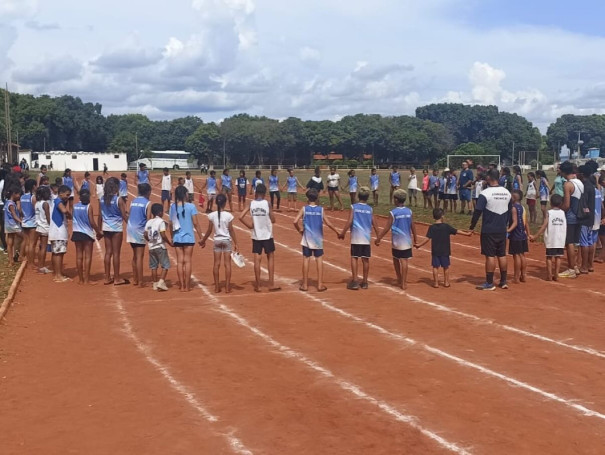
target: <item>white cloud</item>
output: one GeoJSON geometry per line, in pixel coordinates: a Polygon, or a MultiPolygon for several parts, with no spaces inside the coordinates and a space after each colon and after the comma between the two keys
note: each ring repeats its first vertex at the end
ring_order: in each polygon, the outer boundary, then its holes
{"type": "Polygon", "coordinates": [[[319,50],[315,48],[307,46],[303,46],[299,51],[299,56],[301,61],[308,64],[315,66],[321,59],[321,54],[319,50]]]}
{"type": "Polygon", "coordinates": [[[0,21],[7,21],[19,18],[19,19],[32,16],[38,11],[38,0],[0,0],[0,21]]]}
{"type": "Polygon", "coordinates": [[[13,71],[12,76],[16,82],[26,84],[43,84],[67,81],[78,78],[82,75],[83,69],[82,63],[76,59],[70,56],[62,56],[57,58],[42,60],[35,66],[23,68],[23,67],[13,71]]]}

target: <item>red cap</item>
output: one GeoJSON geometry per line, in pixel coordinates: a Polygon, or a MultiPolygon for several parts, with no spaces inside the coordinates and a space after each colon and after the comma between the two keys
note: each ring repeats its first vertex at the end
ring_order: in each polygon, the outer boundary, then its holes
{"type": "Polygon", "coordinates": [[[18,173],[22,172],[22,170],[20,166],[14,166],[13,168],[13,172],[18,173]]]}

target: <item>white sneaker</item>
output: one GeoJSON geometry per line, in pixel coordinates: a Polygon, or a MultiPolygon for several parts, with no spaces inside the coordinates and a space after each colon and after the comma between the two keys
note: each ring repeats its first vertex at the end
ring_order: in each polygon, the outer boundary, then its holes
{"type": "Polygon", "coordinates": [[[157,284],[157,289],[160,290],[164,291],[168,291],[168,288],[164,280],[162,279],[161,278],[157,284]]]}
{"type": "Polygon", "coordinates": [[[42,274],[48,274],[52,273],[52,271],[46,267],[41,267],[43,268],[39,268],[38,272],[42,274]]]}
{"type": "Polygon", "coordinates": [[[154,282],[152,286],[153,290],[156,291],[158,290],[158,283],[154,282]]]}
{"type": "Polygon", "coordinates": [[[574,269],[567,269],[567,270],[558,274],[559,277],[562,278],[575,278],[577,277],[576,273],[574,269]]]}

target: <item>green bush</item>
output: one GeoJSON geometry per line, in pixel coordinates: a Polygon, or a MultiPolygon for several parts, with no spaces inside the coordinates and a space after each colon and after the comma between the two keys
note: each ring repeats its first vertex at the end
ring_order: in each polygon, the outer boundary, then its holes
{"type": "Polygon", "coordinates": [[[359,162],[356,160],[349,160],[345,163],[349,168],[353,169],[357,168],[359,166],[359,162]]]}
{"type": "Polygon", "coordinates": [[[366,166],[373,166],[373,161],[371,160],[365,160],[364,162],[363,160],[363,165],[366,166]]]}
{"type": "Polygon", "coordinates": [[[334,160],[331,164],[334,166],[342,166],[346,164],[346,163],[343,162],[343,160],[334,160]]]}

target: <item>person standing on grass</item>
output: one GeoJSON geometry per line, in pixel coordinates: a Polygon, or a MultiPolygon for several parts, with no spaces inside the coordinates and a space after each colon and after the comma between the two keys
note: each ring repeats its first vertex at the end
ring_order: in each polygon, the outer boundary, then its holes
{"type": "Polygon", "coordinates": [[[408,181],[408,185],[407,190],[409,202],[410,208],[413,200],[415,208],[417,205],[418,181],[416,173],[416,169],[413,167],[409,169],[408,181]]]}
{"type": "Polygon", "coordinates": [[[392,166],[392,171],[389,175],[390,191],[390,202],[394,204],[393,197],[393,192],[400,188],[401,184],[401,176],[396,165],[392,166]]]}
{"type": "Polygon", "coordinates": [[[358,187],[358,179],[355,174],[355,170],[349,170],[348,173],[348,188],[350,197],[351,205],[355,204],[356,203],[356,199],[358,187]]]}
{"type": "Polygon", "coordinates": [[[559,273],[559,278],[575,278],[580,274],[580,270],[576,260],[576,246],[580,244],[581,229],[581,225],[578,220],[578,209],[584,190],[584,185],[577,177],[572,162],[566,161],[560,165],[561,175],[567,180],[564,184],[564,193],[563,202],[561,208],[565,213],[567,225],[565,247],[567,255],[568,267],[565,271],[559,273]]]}
{"type": "Polygon", "coordinates": [[[431,254],[432,258],[431,262],[433,270],[434,288],[439,288],[439,269],[442,268],[444,273],[444,287],[447,288],[451,287],[449,276],[451,249],[451,243],[450,236],[459,234],[470,237],[474,233],[465,231],[457,230],[445,222],[444,213],[443,209],[437,208],[433,210],[433,216],[435,223],[429,227],[425,240],[420,243],[415,243],[415,248],[419,249],[431,240],[431,254]]]}
{"type": "Polygon", "coordinates": [[[429,203],[429,174],[427,169],[423,169],[422,187],[423,201],[423,208],[427,210],[429,203]]]}
{"type": "Polygon", "coordinates": [[[371,254],[371,241],[372,229],[378,236],[378,229],[373,217],[373,209],[367,204],[370,194],[369,188],[365,187],[361,187],[359,193],[359,203],[354,204],[351,208],[350,215],[348,220],[338,238],[344,240],[347,231],[351,230],[351,264],[352,278],[351,282],[347,285],[347,289],[351,290],[368,289],[368,279],[371,254]],[[363,279],[360,286],[358,279],[358,265],[359,259],[361,259],[363,268],[363,279]]]}
{"type": "Polygon", "coordinates": [[[509,236],[509,254],[513,256],[514,262],[514,278],[513,283],[517,284],[526,282],[527,266],[527,261],[525,254],[529,251],[528,246],[528,237],[529,229],[527,221],[527,216],[524,208],[522,204],[523,195],[521,191],[517,189],[512,191],[512,205],[511,216],[512,221],[507,231],[509,236]]]}
{"type": "Polygon", "coordinates": [[[79,202],[74,205],[73,218],[73,230],[71,239],[74,243],[76,247],[76,267],[79,279],[78,284],[90,284],[90,275],[93,251],[93,245],[94,241],[103,237],[103,233],[94,221],[93,211],[90,206],[91,195],[89,190],[81,189],[79,195],[79,202]]]}
{"type": "Polygon", "coordinates": [[[225,195],[229,204],[229,212],[233,212],[232,200],[233,186],[233,178],[229,175],[230,169],[224,169],[221,178],[221,193],[225,195]]]}
{"type": "Polygon", "coordinates": [[[139,169],[136,176],[137,184],[148,183],[150,183],[149,177],[149,172],[147,169],[146,165],[143,163],[139,163],[139,169]]]}
{"type": "Polygon", "coordinates": [[[38,262],[38,272],[42,274],[48,274],[52,272],[46,267],[46,257],[51,214],[50,213],[50,188],[47,186],[42,186],[37,189],[36,194],[35,216],[36,218],[36,235],[39,239],[38,262]]]}
{"type": "MultiPolygon", "coordinates": [[[[339,204],[339,210],[342,211],[343,209],[343,203],[340,194],[340,175],[336,171],[336,167],[332,166],[330,169],[330,173],[327,177],[327,186],[330,203],[330,211],[334,211],[334,200],[336,199],[339,204]]],[[[323,190],[323,182],[322,184],[322,189],[315,188],[318,192],[323,190]]],[[[310,189],[312,188],[308,183],[307,188],[310,189]]],[[[318,175],[317,170],[319,168],[316,168],[316,175],[318,175]]]]}
{"type": "Polygon", "coordinates": [[[269,188],[271,204],[271,208],[274,209],[274,200],[276,199],[277,204],[276,211],[279,212],[281,211],[280,207],[281,201],[281,197],[279,189],[279,178],[277,174],[277,169],[273,168],[271,171],[269,178],[269,188]]]}
{"type": "Polygon", "coordinates": [[[288,190],[287,191],[288,212],[297,210],[297,204],[298,188],[305,189],[300,183],[298,179],[294,174],[293,169],[288,169],[288,175],[287,180],[282,189],[282,191],[288,190]]]}
{"type": "Polygon", "coordinates": [[[450,212],[456,212],[457,210],[458,191],[457,178],[455,171],[450,171],[449,175],[446,179],[446,198],[449,202],[450,212]]]}
{"type": "Polygon", "coordinates": [[[488,187],[480,194],[470,225],[470,231],[474,231],[478,221],[482,217],[481,238],[481,253],[485,258],[486,282],[476,288],[480,290],[491,291],[495,290],[494,277],[496,266],[496,257],[500,271],[500,282],[498,286],[502,289],[508,289],[507,278],[507,268],[506,245],[507,232],[511,207],[511,195],[509,191],[499,185],[499,174],[497,169],[490,169],[487,174],[487,181],[488,187]]]}
{"type": "Polygon", "coordinates": [[[209,175],[202,190],[205,189],[207,190],[207,195],[208,199],[206,213],[211,213],[214,201],[216,197],[217,193],[217,186],[216,173],[213,169],[209,175]]]}
{"type": "Polygon", "coordinates": [[[51,246],[52,260],[54,275],[54,282],[63,283],[71,280],[63,274],[63,264],[64,256],[67,251],[68,236],[67,223],[66,219],[71,217],[71,213],[69,210],[69,202],[71,194],[70,188],[63,184],[58,190],[59,196],[54,205],[51,217],[51,221],[49,229],[49,238],[51,246]]]}
{"type": "Polygon", "coordinates": [[[440,181],[438,173],[438,169],[433,169],[431,174],[429,177],[429,183],[428,198],[429,208],[438,208],[439,205],[438,198],[440,190],[440,181]]]}
{"type": "Polygon", "coordinates": [[[372,168],[371,173],[369,179],[370,188],[372,192],[373,199],[373,203],[374,207],[377,207],[379,202],[379,189],[380,179],[376,168],[372,168]]]}
{"type": "Polygon", "coordinates": [[[249,184],[245,174],[245,170],[241,170],[239,176],[237,180],[238,196],[238,209],[240,212],[244,209],[246,201],[247,188],[249,184]]]}
{"type": "Polygon", "coordinates": [[[536,175],[539,179],[539,188],[540,204],[543,217],[542,222],[546,219],[547,206],[550,195],[549,184],[548,180],[545,173],[541,170],[537,170],[536,175]]]}
{"type": "Polygon", "coordinates": [[[15,264],[17,255],[15,242],[23,236],[21,224],[22,220],[18,204],[22,191],[19,186],[14,186],[4,190],[7,198],[4,207],[4,222],[8,256],[9,258],[9,265],[11,266],[15,264]]]}
{"type": "Polygon", "coordinates": [[[177,273],[179,281],[179,289],[183,292],[187,292],[191,291],[192,260],[193,251],[195,244],[196,232],[201,245],[201,231],[198,223],[197,216],[198,212],[194,204],[187,202],[187,189],[183,186],[178,186],[175,191],[175,201],[170,208],[170,219],[172,231],[172,237],[177,257],[177,273]]]}
{"type": "Polygon", "coordinates": [[[119,196],[119,180],[113,176],[107,179],[104,188],[104,195],[99,204],[98,225],[102,227],[105,247],[104,264],[105,280],[103,285],[110,285],[112,284],[116,286],[130,284],[129,280],[120,278],[120,259],[123,236],[123,223],[128,220],[125,202],[119,196]],[[114,277],[111,276],[111,267],[113,263],[114,277]]]}
{"type": "Polygon", "coordinates": [[[263,252],[267,255],[269,278],[269,291],[274,292],[282,289],[274,284],[274,260],[275,246],[272,226],[275,221],[275,216],[266,198],[267,187],[263,184],[259,184],[257,187],[254,200],[252,200],[246,210],[240,215],[239,220],[248,228],[252,230],[252,239],[253,247],[252,252],[254,256],[255,288],[255,292],[260,292],[261,261],[263,252]],[[245,219],[249,212],[252,221],[245,219]]]}
{"type": "Polygon", "coordinates": [[[564,190],[563,188],[566,181],[566,179],[561,175],[560,166],[559,164],[557,167],[557,174],[554,180],[553,186],[551,187],[550,192],[553,194],[557,194],[561,196],[562,197],[564,197],[564,190]]]}
{"type": "Polygon", "coordinates": [[[462,170],[460,173],[458,181],[458,190],[459,196],[461,203],[461,209],[460,213],[464,214],[466,210],[467,215],[472,215],[471,207],[470,206],[472,197],[471,191],[473,183],[474,178],[473,171],[469,169],[469,165],[467,161],[462,161],[462,170]]]}
{"type": "Polygon", "coordinates": [[[302,283],[299,289],[304,292],[308,291],[309,266],[311,257],[315,257],[316,261],[318,278],[317,283],[317,288],[319,292],[325,292],[328,288],[324,285],[323,278],[323,257],[324,253],[323,246],[324,233],[323,228],[324,224],[334,231],[338,236],[339,232],[324,215],[323,207],[317,205],[319,195],[317,190],[311,189],[306,194],[308,204],[300,210],[294,221],[295,229],[303,236],[301,241],[303,258],[303,276],[302,283]],[[303,223],[302,230],[300,224],[301,219],[303,223]]]}
{"type": "Polygon", "coordinates": [[[393,196],[397,206],[391,212],[386,225],[378,235],[375,244],[379,246],[383,237],[390,231],[392,231],[392,249],[393,263],[397,278],[398,285],[403,290],[407,289],[408,260],[412,257],[412,246],[417,243],[417,237],[411,209],[405,206],[406,196],[406,192],[400,189],[394,192],[393,196]]]}
{"type": "Polygon", "coordinates": [[[133,253],[132,263],[133,277],[133,285],[143,287],[143,265],[146,242],[144,236],[146,223],[151,217],[151,204],[149,199],[151,194],[152,189],[149,184],[140,184],[138,187],[138,196],[131,202],[128,216],[127,231],[127,242],[131,245],[133,253]]]}
{"type": "Polygon", "coordinates": [[[438,192],[438,196],[437,209],[441,205],[445,212],[447,211],[446,188],[446,175],[450,172],[449,168],[445,168],[439,178],[438,192]]]}
{"type": "Polygon", "coordinates": [[[221,194],[216,197],[217,211],[207,215],[210,223],[201,243],[202,248],[205,248],[207,240],[214,230],[214,261],[213,274],[216,294],[221,292],[220,279],[220,270],[221,262],[224,262],[225,272],[225,290],[227,294],[232,293],[231,284],[232,266],[231,251],[238,252],[237,240],[233,224],[234,216],[230,213],[224,211],[226,203],[226,196],[221,194]]]}
{"type": "Polygon", "coordinates": [[[34,266],[35,246],[36,239],[35,230],[36,226],[35,215],[35,198],[34,194],[37,187],[36,180],[32,179],[28,179],[23,186],[25,191],[20,198],[20,209],[22,217],[21,224],[23,236],[22,251],[21,253],[23,257],[28,259],[32,267],[34,266]]]}
{"type": "Polygon", "coordinates": [[[546,249],[546,259],[547,281],[558,281],[561,261],[565,251],[565,246],[567,234],[567,223],[565,213],[561,208],[563,202],[563,198],[557,194],[553,194],[550,199],[551,203],[551,208],[548,212],[542,225],[538,232],[534,235],[529,236],[530,242],[535,242],[540,236],[544,234],[544,242],[546,249]]]}
{"type": "Polygon", "coordinates": [[[172,181],[169,168],[165,167],[163,170],[163,173],[161,185],[161,201],[163,206],[165,206],[165,212],[168,213],[171,205],[172,195],[172,181]]]}
{"type": "Polygon", "coordinates": [[[527,173],[528,181],[526,192],[526,201],[528,206],[529,212],[529,221],[531,225],[537,222],[537,218],[536,203],[538,192],[536,181],[536,175],[532,172],[527,173]]]}
{"type": "Polygon", "coordinates": [[[166,249],[166,245],[173,246],[172,242],[167,235],[167,228],[166,223],[163,219],[163,205],[156,203],[151,206],[152,219],[148,220],[145,226],[145,240],[147,240],[149,247],[149,266],[151,270],[153,286],[153,291],[168,291],[168,287],[165,281],[169,270],[171,266],[169,257],[166,249]],[[161,274],[158,280],[158,268],[162,268],[161,274]]]}

